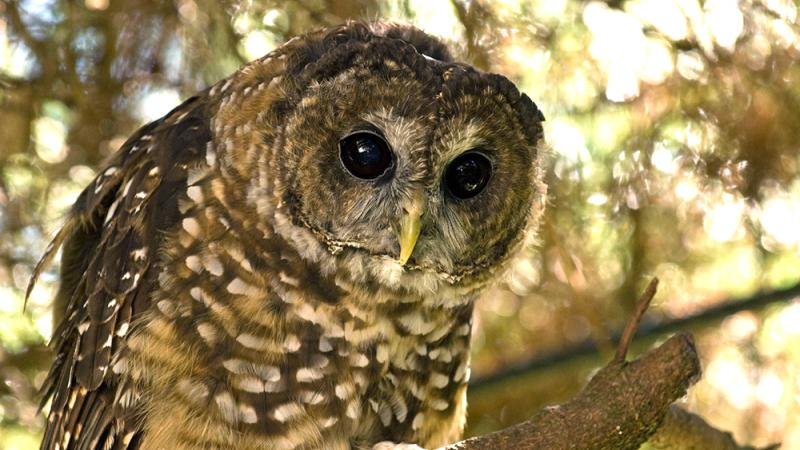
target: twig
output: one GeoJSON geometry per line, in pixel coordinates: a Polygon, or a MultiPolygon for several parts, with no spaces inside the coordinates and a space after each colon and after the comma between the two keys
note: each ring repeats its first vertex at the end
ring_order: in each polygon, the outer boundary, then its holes
{"type": "MultiPolygon", "coordinates": [[[[689,316],[661,322],[644,320],[640,326],[639,332],[635,336],[636,341],[653,341],[657,337],[687,329],[704,328],[741,311],[759,311],[775,303],[787,303],[800,298],[800,283],[787,288],[762,292],[743,298],[729,298],[716,305],[689,316]]],[[[579,358],[595,356],[598,350],[597,344],[590,338],[555,352],[541,355],[516,364],[509,364],[496,372],[473,378],[470,383],[470,392],[474,394],[480,390],[501,384],[512,378],[524,377],[544,368],[551,368],[579,358]]],[[[622,332],[614,332],[611,341],[617,341],[622,332]]]]}
{"type": "Polygon", "coordinates": [[[621,336],[613,362],[621,362],[625,361],[629,347],[645,313],[649,306],[656,292],[659,281],[658,278],[653,278],[650,282],[647,287],[638,300],[632,315],[627,323],[621,336]]]}

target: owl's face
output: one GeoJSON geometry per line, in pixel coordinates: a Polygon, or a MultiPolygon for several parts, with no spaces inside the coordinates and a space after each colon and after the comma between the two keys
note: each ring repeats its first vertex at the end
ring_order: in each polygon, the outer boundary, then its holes
{"type": "Polygon", "coordinates": [[[282,167],[287,180],[285,203],[290,204],[294,221],[312,232],[341,264],[353,267],[374,263],[401,268],[400,275],[431,274],[452,284],[482,279],[502,265],[522,241],[526,230],[538,216],[531,212],[545,194],[539,176],[536,146],[541,135],[541,115],[526,96],[521,96],[510,82],[499,75],[485,74],[463,65],[440,61],[419,53],[411,44],[376,36],[368,41],[345,63],[339,60],[306,68],[301,76],[307,80],[283,129],[282,167]]]}

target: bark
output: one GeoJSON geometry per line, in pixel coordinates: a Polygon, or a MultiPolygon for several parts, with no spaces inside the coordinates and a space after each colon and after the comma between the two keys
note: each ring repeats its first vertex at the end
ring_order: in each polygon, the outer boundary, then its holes
{"type": "Polygon", "coordinates": [[[652,437],[651,445],[657,450],[677,449],[718,450],[747,450],[753,447],[740,447],[729,434],[715,429],[699,417],[671,405],[677,399],[684,396],[689,388],[700,378],[701,368],[693,337],[688,333],[678,333],[659,346],[631,362],[626,362],[626,356],[636,331],[656,292],[658,280],[653,279],[636,303],[631,316],[622,334],[613,360],[593,376],[581,393],[563,404],[544,408],[527,421],[496,432],[472,438],[447,446],[443,450],[536,450],[582,449],[589,450],[620,450],[637,449],[652,437]]]}
{"type": "MultiPolygon", "coordinates": [[[[702,418],[677,406],[673,405],[668,412],[661,426],[648,442],[649,446],[654,450],[669,450],[679,448],[683,450],[755,450],[754,447],[738,445],[730,433],[721,431],[713,427],[702,418]]],[[[768,447],[763,450],[775,449],[780,446],[776,444],[768,447]]]]}
{"type": "Polygon", "coordinates": [[[687,390],[700,376],[700,365],[692,336],[685,334],[677,334],[655,349],[630,363],[615,361],[599,371],[580,394],[566,403],[545,408],[528,421],[497,432],[465,440],[447,447],[446,450],[531,449],[606,449],[613,450],[636,449],[654,433],[674,401],[685,395],[687,390]]]}

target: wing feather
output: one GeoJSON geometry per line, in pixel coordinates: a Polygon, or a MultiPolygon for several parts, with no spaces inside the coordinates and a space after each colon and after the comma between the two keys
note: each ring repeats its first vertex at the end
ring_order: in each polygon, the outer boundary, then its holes
{"type": "Polygon", "coordinates": [[[186,169],[202,160],[203,151],[211,137],[203,94],[186,101],[162,119],[145,126],[135,133],[78,198],[66,223],[56,236],[35,268],[28,294],[44,268],[62,247],[62,283],[56,299],[57,317],[64,317],[56,328],[51,344],[57,355],[43,387],[43,405],[50,402],[50,411],[41,448],[66,450],[137,449],[140,441],[140,425],[134,395],[125,379],[109,369],[115,359],[124,349],[128,331],[138,316],[150,308],[150,296],[157,287],[156,278],[159,249],[168,233],[179,221],[178,197],[186,188],[186,169]]]}

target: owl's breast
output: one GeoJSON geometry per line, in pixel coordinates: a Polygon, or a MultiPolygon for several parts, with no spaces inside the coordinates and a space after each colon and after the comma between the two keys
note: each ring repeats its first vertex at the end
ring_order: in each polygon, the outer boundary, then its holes
{"type": "Polygon", "coordinates": [[[411,442],[430,447],[435,447],[456,439],[462,433],[465,408],[466,385],[469,375],[469,344],[471,305],[455,309],[422,307],[416,302],[390,301],[373,308],[365,308],[361,302],[349,303],[346,298],[338,311],[343,324],[344,334],[338,344],[342,352],[366,356],[360,361],[365,367],[352,366],[343,369],[343,385],[351,383],[359,406],[359,418],[354,434],[356,440],[363,439],[371,442],[388,439],[398,442],[411,442]]]}
{"type": "Polygon", "coordinates": [[[361,289],[355,281],[338,279],[301,256],[301,252],[270,229],[262,227],[256,236],[249,232],[243,218],[230,214],[211,183],[191,187],[186,195],[196,204],[184,208],[184,218],[172,237],[164,258],[159,291],[153,294],[154,308],[141,332],[131,339],[130,373],[142,374],[137,381],[149,401],[146,421],[152,446],[216,445],[220,435],[230,435],[232,448],[297,447],[356,448],[384,440],[416,443],[430,448],[456,439],[463,430],[468,363],[471,303],[453,307],[429,306],[417,299],[396,297],[382,288],[361,289]]]}

